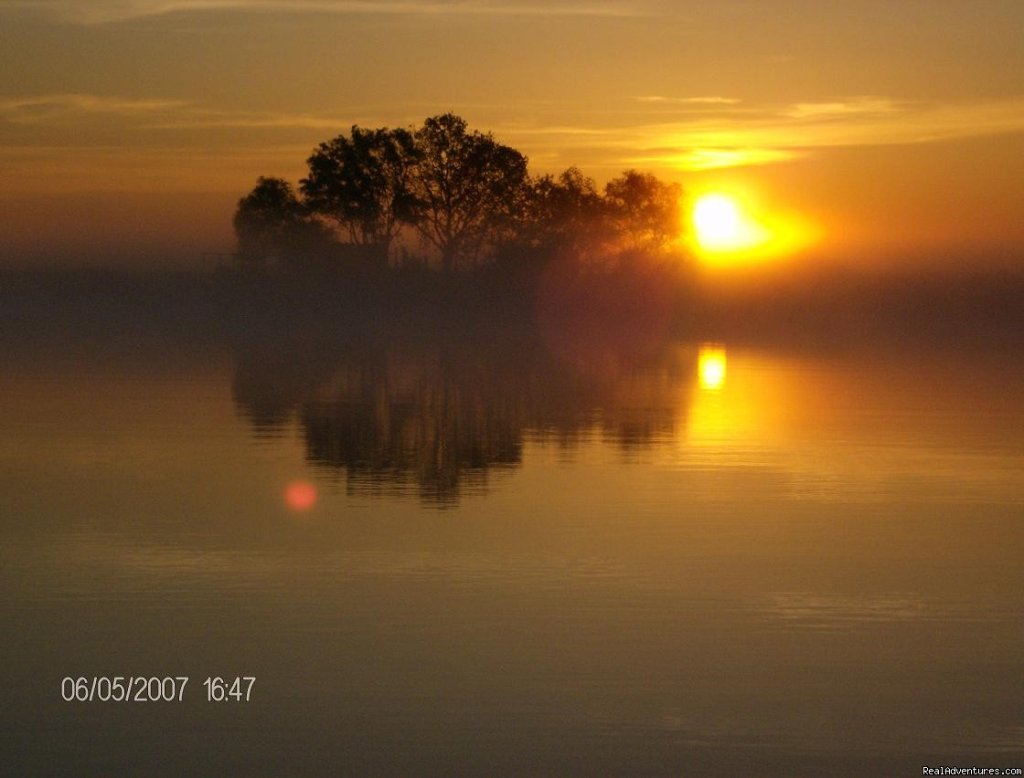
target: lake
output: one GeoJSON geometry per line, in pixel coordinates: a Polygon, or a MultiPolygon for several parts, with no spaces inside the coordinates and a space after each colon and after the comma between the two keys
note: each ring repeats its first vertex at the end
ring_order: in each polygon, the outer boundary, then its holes
{"type": "Polygon", "coordinates": [[[440,333],[324,338],[301,331],[234,343],[110,342],[84,333],[37,348],[9,348],[0,379],[0,623],[3,669],[2,760],[10,774],[469,775],[920,775],[923,766],[1024,767],[1024,412],[1024,360],[1003,348],[919,348],[895,344],[786,347],[703,341],[621,342],[544,332],[528,339],[440,333]],[[100,695],[118,677],[188,677],[179,701],[67,701],[78,678],[100,695]],[[256,678],[214,702],[206,678],[256,678]]]}

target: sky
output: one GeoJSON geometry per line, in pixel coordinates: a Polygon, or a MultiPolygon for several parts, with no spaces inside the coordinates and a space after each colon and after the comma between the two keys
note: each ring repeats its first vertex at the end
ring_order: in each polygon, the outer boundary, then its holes
{"type": "Polygon", "coordinates": [[[710,191],[731,192],[767,224],[799,225],[802,240],[790,249],[810,261],[886,266],[1024,264],[1024,4],[1018,0],[853,0],[664,1],[646,0],[0,0],[0,265],[196,263],[204,251],[232,251],[231,217],[238,199],[263,175],[299,180],[314,146],[352,127],[410,126],[449,110],[528,156],[532,173],[556,173],[573,164],[601,184],[631,167],[683,184],[691,201],[710,191]]]}

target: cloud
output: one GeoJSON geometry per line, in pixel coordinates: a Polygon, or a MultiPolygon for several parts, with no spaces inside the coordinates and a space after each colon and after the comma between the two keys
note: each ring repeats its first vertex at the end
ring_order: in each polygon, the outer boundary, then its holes
{"type": "Polygon", "coordinates": [[[636,96],[636,102],[671,105],[680,105],[717,106],[739,104],[741,99],[718,96],[674,97],[670,97],[655,95],[636,96]]]}
{"type": "Polygon", "coordinates": [[[263,128],[340,130],[351,126],[355,122],[335,116],[303,113],[228,111],[205,108],[182,100],[152,99],[136,99],[86,94],[56,94],[22,97],[0,97],[0,124],[47,126],[72,126],[95,122],[106,123],[116,119],[121,129],[173,130],[230,128],[249,129],[263,128]]]}
{"type": "MultiPolygon", "coordinates": [[[[553,105],[534,105],[536,118],[529,123],[507,121],[507,106],[476,107],[480,129],[494,132],[497,139],[525,152],[536,170],[553,170],[575,165],[598,174],[631,166],[689,171],[777,164],[836,148],[928,143],[1024,132],[1024,97],[968,103],[914,103],[879,97],[769,105],[701,97],[672,99],[696,101],[701,110],[680,110],[676,104],[645,100],[642,111],[633,100],[589,115],[592,121],[567,121],[566,109],[553,105]]],[[[122,153],[147,153],[158,161],[160,149],[192,148],[191,160],[202,154],[242,155],[258,171],[258,151],[285,145],[300,149],[292,163],[298,167],[314,144],[358,124],[365,126],[406,125],[405,116],[425,116],[436,111],[430,106],[408,104],[349,107],[350,114],[220,109],[179,100],[76,94],[0,96],[0,166],[18,158],[22,173],[30,167],[28,158],[19,158],[16,148],[47,147],[87,150],[119,143],[122,153]]],[[[445,106],[460,113],[468,106],[445,106]]],[[[68,151],[59,154],[66,160],[75,155],[68,151]]],[[[38,163],[48,151],[31,158],[38,163]]]]}
{"type": "Polygon", "coordinates": [[[223,112],[204,110],[195,110],[163,121],[149,122],[146,127],[150,129],[180,130],[201,129],[313,129],[339,132],[362,123],[330,116],[304,113],[267,113],[223,112]]]}
{"type": "Polygon", "coordinates": [[[647,153],[624,159],[626,163],[633,165],[663,164],[668,163],[673,167],[690,171],[696,171],[734,167],[746,167],[784,162],[802,156],[802,152],[794,150],[748,147],[717,148],[705,147],[695,147],[687,149],[678,149],[652,150],[647,153]]]}
{"type": "Polygon", "coordinates": [[[639,122],[597,126],[565,126],[531,129],[510,127],[507,133],[512,140],[518,135],[527,143],[536,143],[535,134],[542,133],[546,144],[577,148],[585,144],[589,155],[628,165],[660,165],[688,170],[770,164],[790,160],[832,148],[918,144],[1024,132],[1024,97],[980,102],[940,103],[908,102],[879,97],[858,97],[827,102],[763,105],[722,103],[717,111],[681,114],[666,101],[644,100],[652,110],[639,122]]]}
{"type": "Polygon", "coordinates": [[[259,12],[337,14],[539,16],[596,16],[615,17],[634,16],[640,14],[635,6],[611,0],[561,0],[557,2],[501,0],[93,0],[86,2],[69,0],[0,0],[0,12],[6,9],[22,12],[42,13],[67,23],[92,25],[105,24],[184,13],[225,12],[255,13],[259,12]]]}
{"type": "Polygon", "coordinates": [[[176,100],[148,99],[139,100],[84,94],[56,94],[22,97],[0,97],[0,119],[16,123],[47,123],[87,115],[143,116],[166,113],[185,107],[185,102],[176,100]]]}
{"type": "Polygon", "coordinates": [[[795,119],[816,118],[847,118],[858,115],[877,115],[894,113],[901,110],[901,105],[893,100],[877,97],[858,97],[842,101],[809,103],[798,103],[790,107],[787,114],[795,119]]]}

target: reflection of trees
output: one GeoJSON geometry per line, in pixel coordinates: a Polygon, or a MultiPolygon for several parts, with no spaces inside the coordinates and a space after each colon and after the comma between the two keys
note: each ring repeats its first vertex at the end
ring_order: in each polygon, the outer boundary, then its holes
{"type": "Polygon", "coordinates": [[[343,342],[314,346],[295,338],[247,349],[239,361],[234,384],[235,402],[260,435],[283,429],[294,419],[301,427],[309,462],[345,473],[348,491],[367,494],[416,493],[429,503],[455,503],[461,495],[485,488],[489,474],[519,465],[526,435],[574,450],[585,437],[600,436],[625,450],[645,447],[674,433],[687,367],[677,355],[654,354],[641,361],[606,353],[571,363],[553,358],[539,340],[418,338],[414,342],[392,338],[356,344],[343,342]]]}
{"type": "Polygon", "coordinates": [[[316,398],[303,406],[301,414],[309,460],[319,464],[346,469],[351,487],[375,491],[383,484],[416,483],[424,498],[446,502],[459,494],[461,485],[481,485],[489,467],[517,465],[521,456],[521,410],[488,387],[459,378],[458,369],[438,359],[421,361],[414,357],[409,361],[382,360],[384,364],[343,366],[328,386],[316,393],[316,398]]]}

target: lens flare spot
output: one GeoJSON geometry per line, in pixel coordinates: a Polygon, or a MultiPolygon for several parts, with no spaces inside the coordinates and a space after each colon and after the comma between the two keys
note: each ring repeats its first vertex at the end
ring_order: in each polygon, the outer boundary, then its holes
{"type": "Polygon", "coordinates": [[[318,491],[316,487],[308,481],[302,480],[294,480],[288,484],[285,490],[285,502],[290,509],[297,512],[302,512],[307,511],[315,505],[318,499],[318,491]]]}

